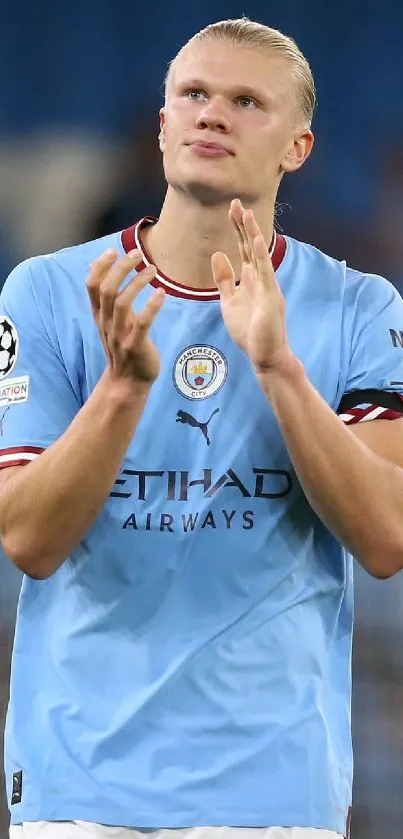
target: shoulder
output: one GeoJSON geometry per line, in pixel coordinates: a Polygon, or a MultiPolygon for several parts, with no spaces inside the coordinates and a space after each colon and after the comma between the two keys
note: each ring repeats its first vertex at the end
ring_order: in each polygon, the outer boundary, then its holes
{"type": "Polygon", "coordinates": [[[31,257],[18,264],[11,272],[3,286],[2,297],[31,291],[35,298],[39,293],[42,299],[47,290],[56,289],[61,293],[67,294],[72,285],[77,284],[84,287],[84,282],[90,268],[90,263],[97,258],[106,250],[111,247],[117,249],[121,247],[120,241],[121,233],[114,233],[104,237],[59,250],[52,253],[31,257]]]}
{"type": "Polygon", "coordinates": [[[344,284],[347,269],[345,261],[338,260],[325,253],[318,248],[311,244],[303,242],[285,235],[287,260],[290,267],[305,273],[313,282],[323,280],[332,281],[342,285],[344,284]]]}
{"type": "Polygon", "coordinates": [[[362,310],[380,308],[389,304],[395,300],[401,300],[400,295],[392,283],[382,276],[369,272],[365,272],[352,268],[343,260],[339,260],[330,256],[311,244],[305,243],[287,236],[285,237],[291,265],[304,272],[306,277],[313,285],[323,289],[338,291],[345,307],[349,308],[358,308],[362,310]]]}
{"type": "Polygon", "coordinates": [[[350,305],[358,309],[364,314],[368,312],[380,311],[381,309],[401,300],[400,294],[392,283],[384,277],[380,275],[367,272],[363,272],[347,267],[346,270],[346,302],[350,305]]]}

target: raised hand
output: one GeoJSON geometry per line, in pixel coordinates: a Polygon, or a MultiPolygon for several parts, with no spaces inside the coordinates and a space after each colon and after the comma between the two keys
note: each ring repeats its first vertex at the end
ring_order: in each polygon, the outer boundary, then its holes
{"type": "Polygon", "coordinates": [[[131,271],[140,263],[142,256],[138,250],[132,251],[117,262],[117,251],[112,250],[104,252],[101,257],[92,263],[90,273],[87,280],[87,287],[93,313],[107,357],[109,370],[114,379],[129,379],[133,381],[151,383],[157,378],[160,368],[159,353],[149,337],[149,330],[164,301],[165,292],[158,288],[138,314],[133,311],[132,304],[137,295],[155,276],[156,270],[155,266],[149,266],[141,271],[119,292],[120,287],[131,271]]]}
{"type": "Polygon", "coordinates": [[[291,356],[291,350],[287,341],[285,325],[285,301],[276,279],[267,245],[251,210],[245,210],[238,199],[231,202],[229,217],[234,226],[238,239],[241,258],[241,273],[240,282],[236,286],[234,270],[227,256],[221,252],[214,253],[212,257],[212,271],[214,280],[220,293],[221,306],[223,318],[229,333],[234,341],[246,352],[256,373],[264,373],[271,370],[291,356]]]}

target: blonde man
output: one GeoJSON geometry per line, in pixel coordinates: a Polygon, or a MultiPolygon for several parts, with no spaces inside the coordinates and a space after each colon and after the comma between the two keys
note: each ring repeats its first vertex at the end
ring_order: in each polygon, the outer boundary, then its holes
{"type": "Polygon", "coordinates": [[[245,19],[215,23],[193,37],[174,59],[167,76],[160,139],[168,188],[158,221],[146,217],[123,232],[17,266],[2,294],[0,373],[10,409],[2,422],[0,529],[6,553],[25,573],[18,613],[6,737],[6,769],[12,839],[135,839],[151,833],[158,839],[330,839],[347,833],[351,801],[350,662],[352,627],[352,554],[374,577],[390,577],[403,566],[402,398],[403,306],[388,281],[354,271],[310,247],[275,232],[274,205],[282,174],[299,170],[312,150],[315,94],[310,66],[293,41],[279,32],[245,19]]]}

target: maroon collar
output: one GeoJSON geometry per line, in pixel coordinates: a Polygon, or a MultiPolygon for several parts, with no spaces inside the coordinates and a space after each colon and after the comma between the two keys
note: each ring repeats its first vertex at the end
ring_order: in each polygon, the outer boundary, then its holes
{"type": "MultiPolygon", "coordinates": [[[[168,277],[158,270],[156,276],[150,283],[155,287],[162,287],[168,294],[185,299],[189,299],[201,301],[219,300],[219,294],[216,287],[200,289],[180,284],[168,277]]],[[[147,216],[122,232],[121,237],[123,247],[126,253],[134,248],[138,248],[141,252],[143,257],[141,263],[137,266],[137,270],[141,270],[152,262],[151,257],[145,248],[141,236],[141,230],[147,224],[155,224],[158,219],[147,216]]],[[[277,270],[284,258],[286,247],[286,241],[283,235],[274,231],[273,237],[269,251],[274,269],[277,270]]]]}

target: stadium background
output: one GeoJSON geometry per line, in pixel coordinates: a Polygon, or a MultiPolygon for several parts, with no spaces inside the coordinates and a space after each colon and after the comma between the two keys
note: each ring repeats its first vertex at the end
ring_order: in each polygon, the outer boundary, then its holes
{"type": "MultiPolygon", "coordinates": [[[[403,289],[403,8],[402,1],[338,0],[337,4],[320,0],[290,0],[286,3],[201,0],[140,4],[132,0],[35,0],[0,0],[0,275],[3,280],[12,266],[27,256],[56,249],[125,226],[144,214],[157,214],[164,191],[156,139],[163,78],[167,61],[193,32],[214,20],[246,14],[293,35],[311,62],[319,93],[319,109],[315,120],[316,148],[303,171],[284,182],[281,192],[278,221],[284,232],[312,243],[360,269],[382,273],[403,289]]],[[[355,779],[353,839],[401,839],[403,831],[403,574],[387,582],[375,582],[357,567],[354,702],[355,779]]],[[[0,556],[0,729],[7,698],[9,655],[20,575],[0,556]]],[[[7,837],[6,804],[0,791],[0,838],[7,837]]]]}

